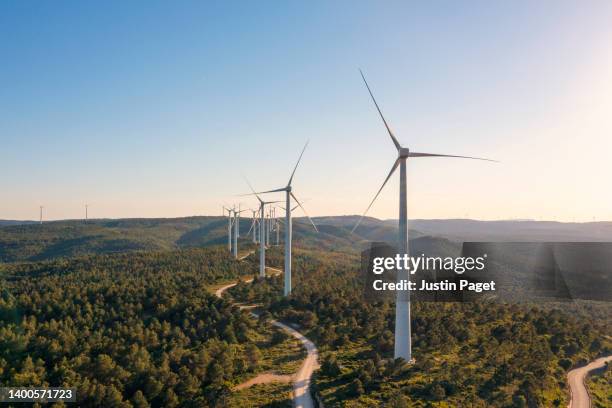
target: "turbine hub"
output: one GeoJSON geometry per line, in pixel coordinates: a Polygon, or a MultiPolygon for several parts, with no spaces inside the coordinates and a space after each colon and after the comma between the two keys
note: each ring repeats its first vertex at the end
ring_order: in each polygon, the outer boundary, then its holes
{"type": "Polygon", "coordinates": [[[409,148],[400,147],[398,153],[400,158],[407,158],[409,155],[409,148]]]}
{"type": "Polygon", "coordinates": [[[291,185],[288,185],[285,190],[287,192],[291,192],[292,190],[292,189],[291,185]]]}

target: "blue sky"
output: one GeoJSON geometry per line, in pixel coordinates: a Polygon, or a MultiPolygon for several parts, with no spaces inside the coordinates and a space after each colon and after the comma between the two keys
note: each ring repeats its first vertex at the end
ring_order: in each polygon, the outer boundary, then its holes
{"type": "MultiPolygon", "coordinates": [[[[417,151],[484,156],[502,160],[500,164],[425,158],[409,164],[409,212],[412,218],[467,217],[485,219],[527,218],[569,220],[612,219],[611,194],[606,189],[611,168],[606,154],[611,148],[612,110],[612,3],[603,1],[435,2],[185,2],[11,2],[0,3],[0,141],[2,145],[0,219],[34,219],[41,203],[50,219],[81,217],[85,201],[91,204],[91,214],[96,217],[173,216],[220,213],[220,203],[238,202],[236,195],[248,190],[240,174],[245,173],[257,188],[266,189],[284,185],[304,141],[311,141],[295,180],[295,192],[309,200],[307,207],[313,215],[353,214],[362,212],[393,163],[395,152],[361,82],[357,68],[363,68],[384,112],[402,143],[417,151]]],[[[397,217],[397,181],[395,177],[371,211],[373,217],[397,217]]]]}

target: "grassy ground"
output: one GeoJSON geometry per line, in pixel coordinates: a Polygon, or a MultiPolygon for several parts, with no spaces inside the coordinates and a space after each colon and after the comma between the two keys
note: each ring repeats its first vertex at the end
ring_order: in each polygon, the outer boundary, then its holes
{"type": "Polygon", "coordinates": [[[252,340],[257,346],[261,353],[261,357],[255,369],[246,376],[238,377],[234,380],[235,384],[239,384],[251,378],[255,377],[258,373],[268,372],[280,375],[292,375],[298,370],[306,356],[306,352],[302,347],[300,341],[287,335],[282,342],[273,345],[272,338],[274,333],[280,330],[266,323],[258,325],[257,331],[252,333],[252,340]]]}
{"type": "MultiPolygon", "coordinates": [[[[251,340],[258,348],[260,352],[260,358],[255,368],[246,375],[236,377],[233,382],[235,386],[264,373],[271,373],[279,375],[293,375],[298,370],[306,356],[306,352],[299,341],[291,336],[286,335],[279,329],[266,322],[258,322],[255,330],[251,332],[251,340]]],[[[275,382],[267,384],[258,384],[242,390],[232,392],[227,403],[228,407],[291,407],[292,403],[291,397],[292,383],[281,383],[275,382]]],[[[219,282],[206,288],[212,294],[221,287],[236,282],[232,280],[219,282]]]]}
{"type": "Polygon", "coordinates": [[[292,402],[291,398],[292,386],[290,383],[273,383],[269,384],[261,384],[233,393],[227,402],[227,406],[233,408],[245,408],[256,407],[279,408],[284,407],[288,408],[292,407],[292,402]]]}
{"type": "MultiPolygon", "coordinates": [[[[356,395],[352,389],[351,384],[355,376],[355,371],[367,357],[370,350],[370,345],[364,342],[350,342],[334,352],[341,369],[341,374],[333,376],[327,376],[320,371],[315,379],[316,387],[324,402],[326,407],[340,407],[363,408],[381,405],[381,401],[393,401],[396,395],[400,392],[405,395],[404,401],[408,406],[416,408],[423,407],[447,408],[456,407],[465,402],[469,407],[478,408],[488,406],[482,401],[476,400],[467,402],[462,400],[464,394],[475,394],[477,389],[462,388],[456,396],[440,401],[435,401],[428,398],[411,398],[410,395],[426,387],[433,378],[444,370],[444,366],[449,362],[457,361],[460,349],[456,347],[451,347],[441,352],[430,352],[430,357],[426,373],[418,366],[422,363],[399,370],[397,374],[391,375],[387,380],[374,385],[362,395],[356,395]]],[[[558,406],[567,406],[562,389],[548,390],[543,391],[543,395],[546,399],[548,406],[555,406],[552,401],[558,400],[562,403],[558,406]]],[[[600,380],[597,384],[601,402],[610,395],[610,384],[600,380]]],[[[599,405],[593,407],[601,407],[612,408],[611,400],[606,400],[599,405]]],[[[516,387],[511,385],[503,389],[510,395],[516,391],[516,387]]],[[[465,369],[467,374],[472,370],[477,371],[479,367],[466,365],[465,369]]],[[[564,376],[564,372],[560,371],[559,375],[564,376]]],[[[477,387],[473,384],[469,387],[477,387]]]]}

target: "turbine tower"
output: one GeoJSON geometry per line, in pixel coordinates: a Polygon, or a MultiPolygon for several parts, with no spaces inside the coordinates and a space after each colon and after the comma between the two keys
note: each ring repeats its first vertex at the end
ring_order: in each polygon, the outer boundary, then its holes
{"type": "Polygon", "coordinates": [[[88,219],[88,209],[89,205],[87,204],[85,204],[85,223],[87,223],[88,219]]]}
{"type": "MultiPolygon", "coordinates": [[[[276,227],[277,241],[277,245],[280,245],[279,232],[280,234],[280,225],[283,221],[279,218],[277,218],[276,221],[276,227]]],[[[292,209],[291,207],[291,212],[292,212],[299,207],[299,205],[295,205],[292,209]]],[[[279,206],[280,209],[285,210],[285,207],[281,206],[279,206]]],[[[303,202],[309,201],[307,200],[303,200],[303,202]]]]}
{"type": "Polygon", "coordinates": [[[287,185],[284,187],[272,190],[265,191],[260,193],[261,194],[267,193],[284,192],[286,193],[285,230],[285,246],[284,269],[284,296],[288,296],[291,292],[291,247],[292,241],[291,208],[291,198],[293,198],[302,210],[317,232],[319,231],[316,226],[305,210],[303,206],[292,191],[292,181],[303,154],[308,144],[308,141],[303,148],[291,175],[287,185]]]}
{"type": "Polygon", "coordinates": [[[40,224],[44,223],[43,222],[43,210],[44,206],[41,205],[40,208],[40,224]]]}
{"type": "MultiPolygon", "coordinates": [[[[383,115],[363,74],[360,69],[361,76],[376,108],[398,152],[398,156],[382,185],[352,230],[354,232],[398,166],[400,167],[399,225],[398,238],[398,252],[400,256],[409,255],[408,240],[406,174],[406,162],[408,158],[425,157],[447,157],[494,161],[487,159],[465,156],[413,152],[401,145],[395,136],[383,115]]],[[[394,358],[402,358],[409,363],[412,359],[410,317],[410,291],[398,291],[396,297],[395,332],[394,358]]],[[[409,280],[410,276],[407,270],[399,269],[397,273],[397,281],[409,280]]]]}
{"type": "Polygon", "coordinates": [[[267,246],[271,246],[270,242],[271,222],[271,209],[269,208],[268,210],[266,224],[266,242],[267,246]]]}

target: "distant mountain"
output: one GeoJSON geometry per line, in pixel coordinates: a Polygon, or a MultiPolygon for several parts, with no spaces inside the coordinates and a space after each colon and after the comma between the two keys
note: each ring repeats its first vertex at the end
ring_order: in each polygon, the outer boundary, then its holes
{"type": "MultiPolygon", "coordinates": [[[[535,241],[588,242],[593,241],[612,242],[612,222],[567,223],[548,221],[519,220],[497,221],[483,221],[464,219],[430,220],[418,219],[410,222],[409,226],[427,235],[442,236],[452,240],[463,241],[535,241]]],[[[391,220],[386,220],[385,225],[396,225],[397,221],[391,220]]]]}
{"type": "MultiPolygon", "coordinates": [[[[497,221],[484,221],[465,219],[417,219],[409,221],[410,237],[414,238],[425,235],[443,237],[457,242],[472,241],[493,241],[502,242],[525,241],[596,242],[612,242],[612,222],[565,223],[550,221],[519,220],[497,221]]],[[[396,239],[398,219],[382,220],[366,216],[354,233],[371,240],[392,241],[396,239]]],[[[314,219],[317,224],[328,225],[352,229],[360,216],[334,216],[332,217],[318,217],[314,219]]]]}

